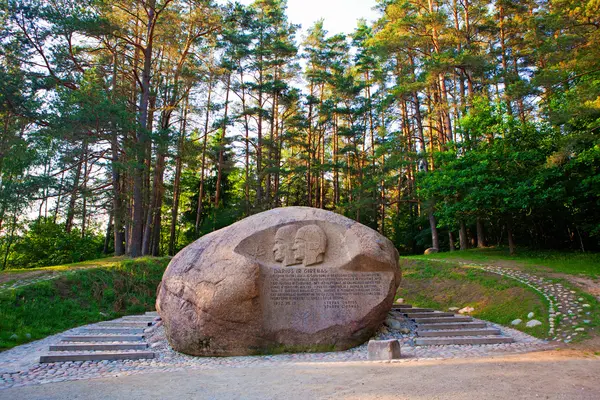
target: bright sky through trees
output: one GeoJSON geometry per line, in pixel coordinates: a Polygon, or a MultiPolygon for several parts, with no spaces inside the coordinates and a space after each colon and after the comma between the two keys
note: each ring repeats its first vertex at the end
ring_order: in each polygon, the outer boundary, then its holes
{"type": "MultiPolygon", "coordinates": [[[[376,19],[377,14],[373,9],[376,4],[376,0],[288,0],[288,8],[287,12],[290,22],[302,25],[302,32],[305,33],[314,23],[320,19],[324,19],[324,28],[331,34],[344,33],[349,34],[356,28],[357,20],[363,18],[369,21],[376,19]]],[[[240,0],[244,4],[251,4],[255,0],[240,0]]]]}

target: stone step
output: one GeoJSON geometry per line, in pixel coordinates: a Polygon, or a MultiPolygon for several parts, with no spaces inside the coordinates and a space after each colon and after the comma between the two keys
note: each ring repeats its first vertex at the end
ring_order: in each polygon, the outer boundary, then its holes
{"type": "Polygon", "coordinates": [[[422,337],[438,337],[461,336],[488,336],[501,335],[501,331],[499,329],[491,328],[485,328],[481,329],[457,329],[435,330],[421,330],[417,331],[417,336],[422,337]]]}
{"type": "Polygon", "coordinates": [[[155,316],[143,315],[132,315],[130,316],[124,316],[121,320],[133,322],[139,321],[146,322],[154,322],[161,319],[160,318],[160,317],[155,316]]]}
{"type": "Polygon", "coordinates": [[[40,363],[62,362],[67,361],[87,361],[110,360],[124,360],[128,359],[132,360],[141,359],[151,359],[155,358],[155,353],[150,351],[124,351],[120,352],[58,352],[40,356],[40,363]]]}
{"type": "Polygon", "coordinates": [[[145,315],[149,316],[153,316],[157,317],[159,316],[158,312],[154,311],[149,311],[151,312],[146,312],[145,315]]]}
{"type": "Polygon", "coordinates": [[[153,325],[155,321],[104,321],[106,322],[101,322],[97,325],[100,326],[105,327],[122,327],[143,328],[148,327],[153,325]]]}
{"type": "Polygon", "coordinates": [[[418,324],[444,323],[457,322],[468,322],[472,321],[472,317],[432,317],[430,318],[414,318],[414,321],[418,324]]]}
{"type": "Polygon", "coordinates": [[[427,308],[411,308],[407,309],[397,309],[393,310],[395,311],[403,313],[411,313],[430,312],[434,312],[435,310],[427,308]]]}
{"type": "Polygon", "coordinates": [[[144,350],[148,347],[146,343],[110,343],[112,344],[104,343],[90,343],[88,344],[66,344],[50,345],[49,348],[50,351],[104,351],[127,350],[144,350]]]}
{"type": "Polygon", "coordinates": [[[145,328],[120,327],[98,327],[94,328],[84,328],[85,333],[99,333],[108,334],[112,333],[117,334],[121,333],[124,334],[140,334],[144,333],[145,328]]]}
{"type": "Polygon", "coordinates": [[[64,336],[62,339],[63,342],[129,342],[142,341],[146,337],[143,335],[75,335],[71,336],[64,336]]]}
{"type": "Polygon", "coordinates": [[[485,328],[487,325],[483,322],[461,322],[457,323],[441,323],[423,324],[419,324],[417,328],[417,332],[424,330],[449,330],[466,329],[485,328]]]}
{"type": "Polygon", "coordinates": [[[401,309],[408,308],[412,308],[412,305],[410,304],[393,304],[392,308],[395,309],[401,309]]]}
{"type": "Polygon", "coordinates": [[[415,344],[419,346],[436,345],[472,345],[493,344],[510,343],[514,342],[513,338],[502,336],[467,336],[463,337],[435,337],[415,338],[415,344]]]}
{"type": "Polygon", "coordinates": [[[407,312],[403,314],[410,319],[417,318],[424,318],[443,317],[453,317],[456,315],[452,313],[442,312],[407,312]]]}

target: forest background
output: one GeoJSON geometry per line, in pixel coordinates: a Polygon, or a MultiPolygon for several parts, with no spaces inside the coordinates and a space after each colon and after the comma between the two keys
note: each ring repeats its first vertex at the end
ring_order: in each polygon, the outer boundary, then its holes
{"type": "Polygon", "coordinates": [[[359,23],[352,35],[329,35],[321,21],[300,35],[299,26],[289,23],[285,0],[258,0],[250,5],[180,0],[0,0],[0,269],[36,267],[94,258],[103,254],[172,255],[196,238],[258,212],[280,206],[310,206],[336,211],[389,236],[402,253],[415,254],[429,247],[445,250],[508,244],[512,253],[517,246],[594,251],[600,250],[600,1],[589,0],[378,0],[378,20],[359,23]]]}

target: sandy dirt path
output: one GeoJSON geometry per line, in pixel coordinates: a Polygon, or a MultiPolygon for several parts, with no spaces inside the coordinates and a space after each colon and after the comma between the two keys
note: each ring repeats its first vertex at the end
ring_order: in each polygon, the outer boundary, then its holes
{"type": "Polygon", "coordinates": [[[236,368],[153,373],[92,380],[75,381],[0,390],[0,399],[91,399],[269,399],[528,399],[535,398],[558,399],[600,399],[600,358],[590,353],[567,351],[550,351],[521,355],[475,359],[414,361],[391,363],[368,362],[307,364],[262,368],[236,368]]]}

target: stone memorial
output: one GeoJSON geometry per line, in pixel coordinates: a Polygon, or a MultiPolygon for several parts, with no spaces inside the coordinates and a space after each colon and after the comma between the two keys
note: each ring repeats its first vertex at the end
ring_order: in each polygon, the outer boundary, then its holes
{"type": "Polygon", "coordinates": [[[306,207],[289,207],[271,210],[252,216],[223,229],[205,236],[185,248],[172,259],[159,286],[156,308],[163,320],[168,340],[175,350],[188,354],[202,356],[226,356],[276,353],[294,351],[320,351],[343,350],[361,344],[370,338],[385,320],[401,278],[397,251],[390,241],[372,229],[332,212],[306,207]]]}

